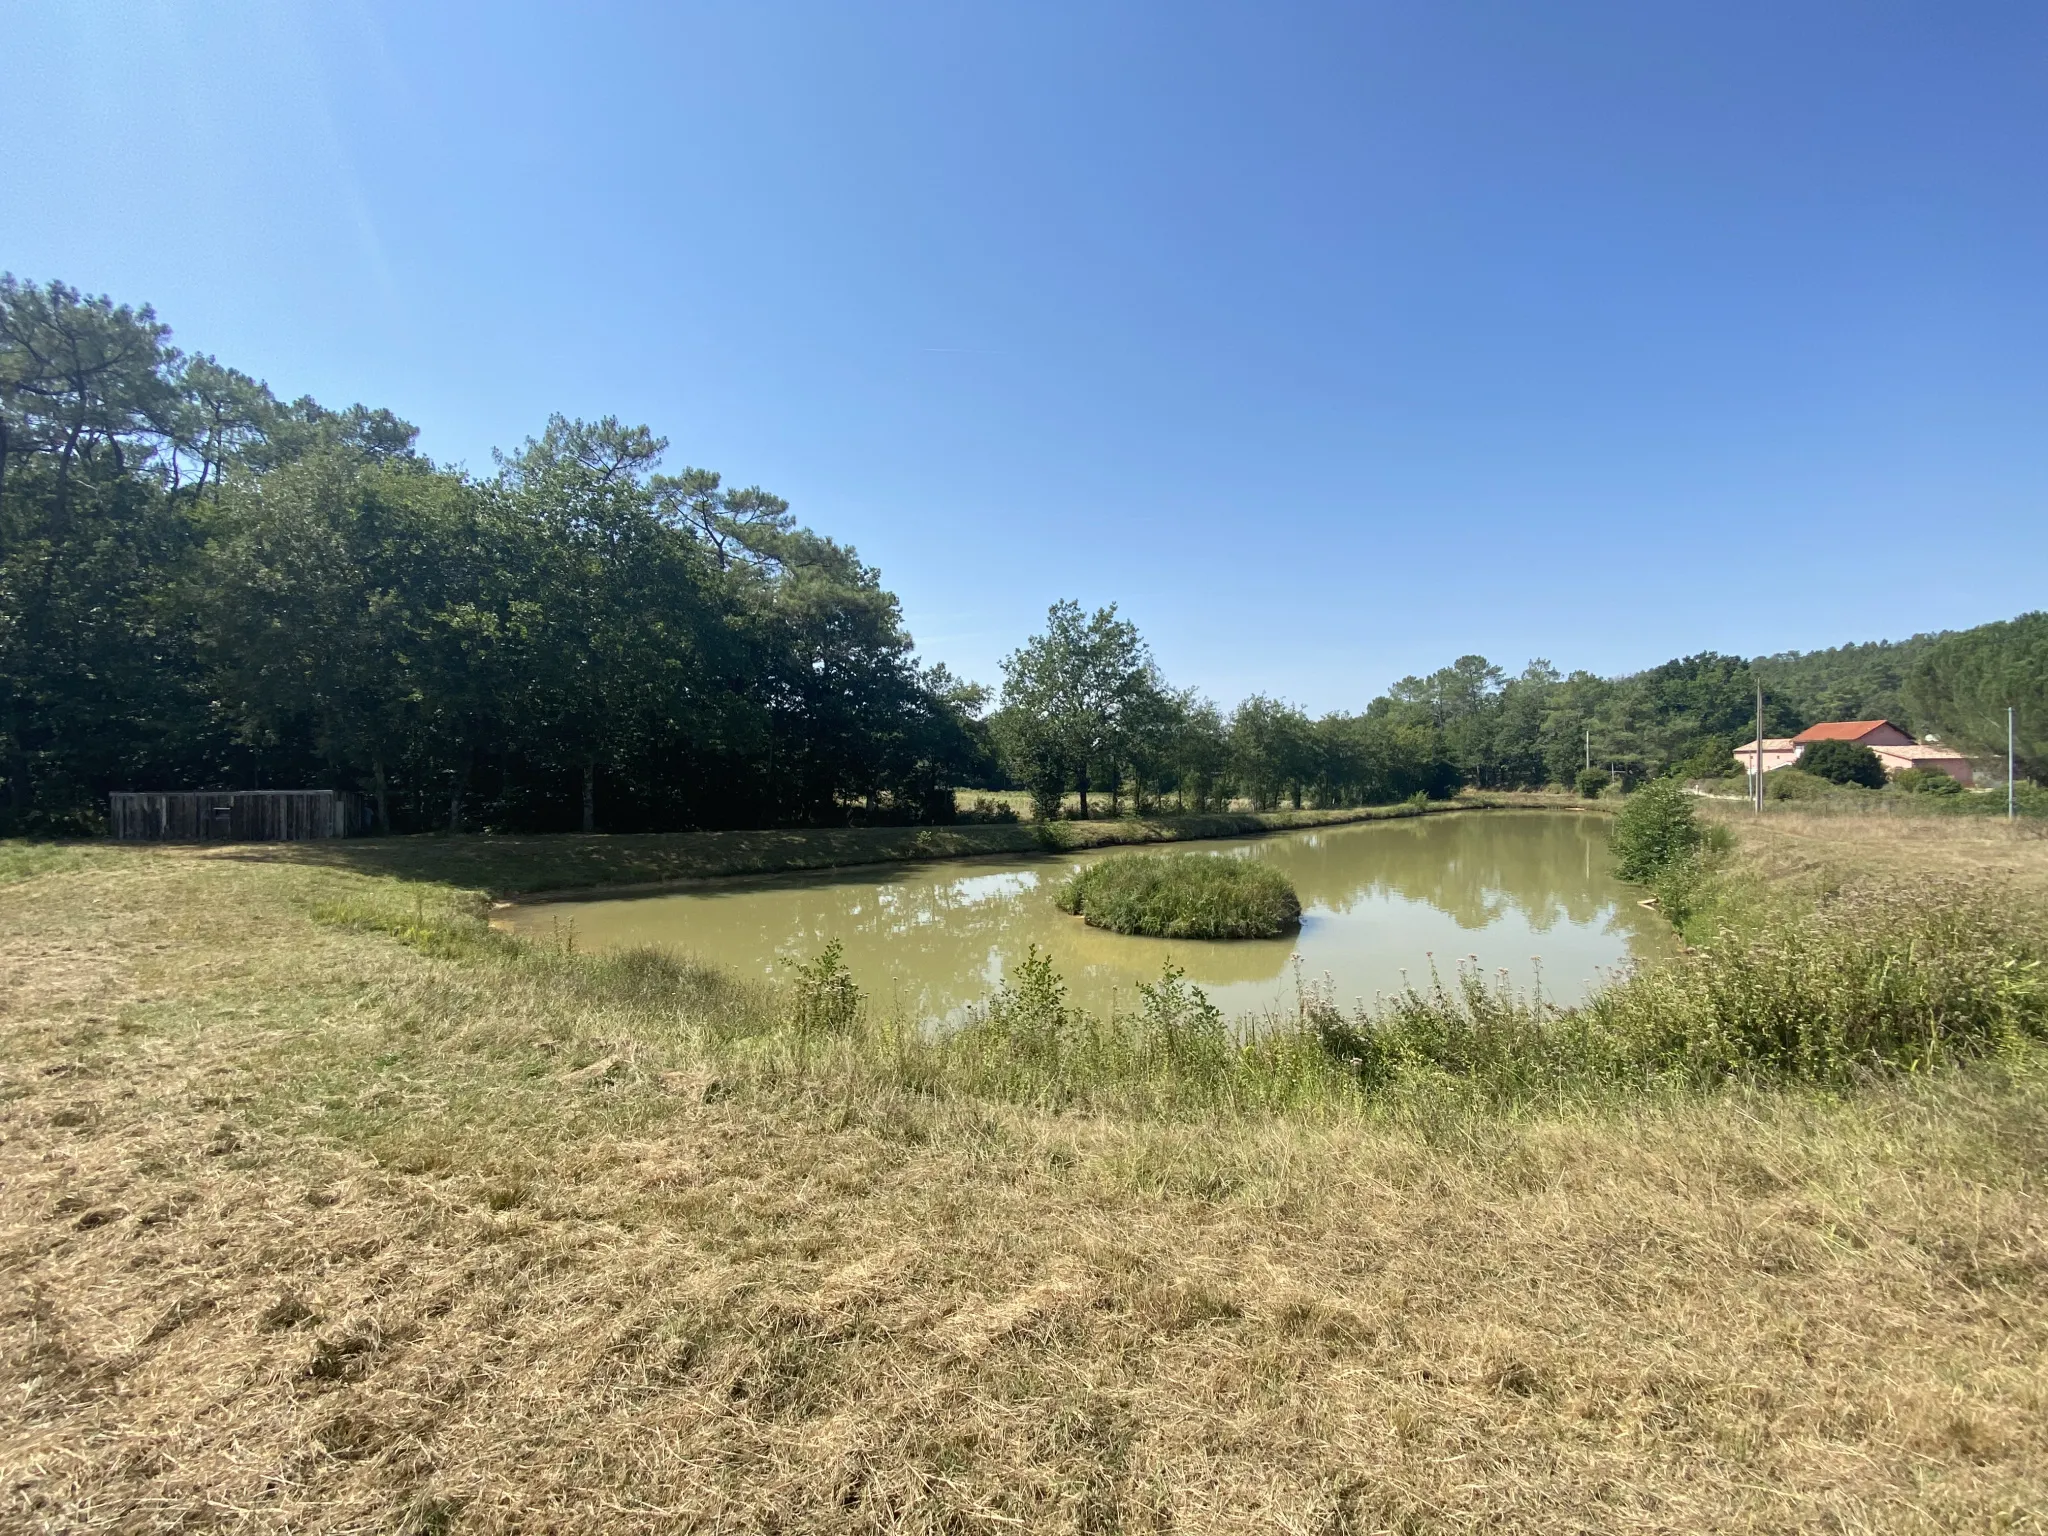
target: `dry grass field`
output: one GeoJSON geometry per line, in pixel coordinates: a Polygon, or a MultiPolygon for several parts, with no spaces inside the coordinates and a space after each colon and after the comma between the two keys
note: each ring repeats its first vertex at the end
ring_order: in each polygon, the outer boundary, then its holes
{"type": "MultiPolygon", "coordinates": [[[[1425,1103],[1258,1116],[1066,1116],[899,1085],[881,1063],[706,1049],[720,1024],[779,1004],[714,976],[653,992],[626,968],[490,942],[475,895],[356,868],[142,848],[14,849],[0,865],[0,1522],[17,1531],[1384,1531],[2033,1531],[2048,1505],[2048,1065],[2037,1046],[1955,1070],[1831,1091],[1753,1088],[1492,1114],[1425,1103]]],[[[1798,817],[1775,810],[1760,830],[1733,817],[1746,866],[1785,884],[1962,877],[2048,905],[2048,842],[1991,823],[1798,817]]]]}
{"type": "Polygon", "coordinates": [[[1860,815],[1771,805],[1759,824],[1745,806],[1711,804],[1709,814],[1744,838],[1744,864],[1772,880],[1883,880],[1909,884],[1948,877],[1980,881],[2035,903],[2048,901],[2048,823],[2030,819],[2011,824],[2000,818],[1897,814],[1860,815]]]}

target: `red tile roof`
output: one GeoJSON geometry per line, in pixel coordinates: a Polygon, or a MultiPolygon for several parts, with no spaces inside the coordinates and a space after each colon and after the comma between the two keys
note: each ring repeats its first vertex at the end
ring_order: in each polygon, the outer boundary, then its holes
{"type": "Polygon", "coordinates": [[[1830,722],[1813,725],[1791,739],[1802,744],[1825,740],[1837,740],[1858,741],[1881,727],[1889,726],[1906,734],[1902,729],[1886,719],[1864,721],[1830,722]]]}

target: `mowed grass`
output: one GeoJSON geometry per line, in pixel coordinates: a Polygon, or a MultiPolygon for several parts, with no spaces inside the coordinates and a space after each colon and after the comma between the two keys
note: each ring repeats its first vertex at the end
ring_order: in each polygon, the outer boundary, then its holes
{"type": "Polygon", "coordinates": [[[1299,898],[1279,869],[1258,860],[1204,856],[1129,854],[1107,858],[1069,876],[1055,895],[1056,905],[1093,926],[1114,932],[1164,938],[1212,940],[1275,938],[1298,930],[1302,918],[1299,898]]]}
{"type": "MultiPolygon", "coordinates": [[[[0,886],[0,1224],[8,1281],[0,1317],[0,1462],[11,1523],[25,1529],[477,1530],[2024,1530],[2048,1504],[2048,1067],[2026,1036],[1916,1072],[1862,1069],[1783,1087],[1755,1072],[1618,1085],[1583,1075],[1523,1095],[1475,1096],[1456,1065],[1412,1063],[1374,1092],[1321,1052],[1312,1091],[1264,1100],[1103,1094],[1192,1066],[1201,1010],[1163,979],[1158,1060],[1091,1073],[1061,1102],[1020,1052],[1045,1008],[1021,976],[1009,1004],[941,1059],[876,1019],[793,1029],[789,996],[641,954],[594,958],[519,946],[490,933],[480,893],[320,866],[135,849],[93,849],[0,886]]],[[[2018,908],[2048,893],[2048,844],[1964,822],[1896,828],[1774,817],[1740,836],[1739,876],[1797,903],[1892,899],[1930,875],[1969,882],[2018,908]]]]}

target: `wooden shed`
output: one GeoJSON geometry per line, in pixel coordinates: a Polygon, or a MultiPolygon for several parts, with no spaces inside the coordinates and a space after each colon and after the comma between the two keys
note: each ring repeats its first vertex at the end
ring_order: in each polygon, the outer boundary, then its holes
{"type": "Polygon", "coordinates": [[[347,836],[365,829],[364,814],[357,795],[323,789],[202,792],[113,792],[110,797],[110,817],[115,837],[127,840],[194,841],[256,841],[321,839],[347,836]]]}

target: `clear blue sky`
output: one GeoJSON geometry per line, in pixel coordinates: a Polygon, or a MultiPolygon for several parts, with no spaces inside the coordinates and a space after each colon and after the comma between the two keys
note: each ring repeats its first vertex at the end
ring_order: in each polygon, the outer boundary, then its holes
{"type": "Polygon", "coordinates": [[[388,405],[420,425],[428,452],[479,469],[555,411],[648,421],[686,462],[770,488],[881,567],[925,653],[985,681],[1056,597],[1122,604],[1177,682],[1341,708],[1464,652],[1621,672],[1702,648],[1751,653],[1967,625],[2048,604],[2048,6],[2029,4],[1198,5],[152,4],[10,0],[0,115],[0,267],[156,305],[179,339],[295,393],[388,405]]]}

